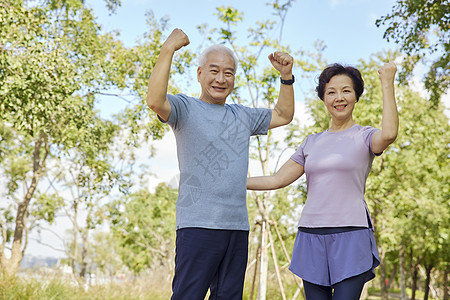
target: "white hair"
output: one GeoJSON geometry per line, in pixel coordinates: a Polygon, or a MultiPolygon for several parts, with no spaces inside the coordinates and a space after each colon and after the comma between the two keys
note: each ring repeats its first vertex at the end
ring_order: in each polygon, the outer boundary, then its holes
{"type": "Polygon", "coordinates": [[[203,50],[204,51],[200,54],[198,62],[200,67],[204,66],[206,63],[208,54],[214,52],[220,52],[225,53],[231,56],[233,59],[235,63],[235,71],[237,70],[239,62],[232,50],[225,46],[221,44],[217,44],[210,46],[203,50]]]}

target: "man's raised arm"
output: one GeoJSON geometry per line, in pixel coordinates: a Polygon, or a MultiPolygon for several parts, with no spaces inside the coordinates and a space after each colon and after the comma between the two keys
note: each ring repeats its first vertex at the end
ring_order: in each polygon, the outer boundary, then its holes
{"type": "Polygon", "coordinates": [[[269,129],[288,124],[291,122],[294,116],[294,94],[293,85],[294,78],[292,74],[293,58],[289,54],[281,52],[276,52],[269,55],[269,59],[275,69],[277,69],[280,73],[282,83],[280,87],[280,91],[277,103],[272,111],[272,116],[270,124],[269,129]]]}
{"type": "Polygon", "coordinates": [[[167,121],[171,112],[171,106],[167,98],[168,80],[169,82],[170,69],[174,53],[181,48],[189,44],[189,39],[185,33],[180,29],[176,28],[172,32],[162,46],[160,52],[159,56],[150,77],[148,86],[147,101],[148,106],[164,120],[167,121]]]}

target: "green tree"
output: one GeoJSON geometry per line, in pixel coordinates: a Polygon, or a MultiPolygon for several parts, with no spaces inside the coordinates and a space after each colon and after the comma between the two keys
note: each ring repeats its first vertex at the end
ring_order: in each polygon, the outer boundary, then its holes
{"type": "Polygon", "coordinates": [[[175,234],[174,230],[175,226],[175,206],[177,198],[177,190],[170,187],[164,184],[160,184],[156,189],[154,193],[149,192],[146,188],[123,197],[122,199],[115,201],[109,205],[109,215],[111,227],[111,231],[118,245],[117,253],[120,255],[123,262],[128,268],[137,274],[145,270],[150,270],[157,271],[162,268],[166,271],[171,270],[173,266],[174,256],[175,234]]]}
{"type": "Polygon", "coordinates": [[[65,252],[68,256],[69,262],[75,277],[81,281],[85,279],[86,275],[92,267],[92,261],[89,257],[89,249],[91,245],[91,234],[105,221],[104,206],[114,189],[120,188],[122,181],[121,174],[115,170],[112,164],[113,156],[111,151],[118,126],[93,116],[92,126],[78,131],[78,138],[80,145],[67,153],[62,153],[49,175],[56,173],[52,185],[55,194],[65,201],[58,208],[64,211],[64,215],[69,219],[72,225],[71,238],[62,241],[65,245],[65,252]]]}
{"type": "Polygon", "coordinates": [[[439,104],[441,95],[445,94],[450,85],[450,21],[449,6],[450,4],[448,0],[434,0],[430,1],[420,0],[397,0],[390,14],[383,16],[375,22],[377,26],[387,25],[384,36],[388,41],[392,40],[400,46],[401,51],[405,53],[406,57],[403,65],[404,69],[400,74],[400,79],[402,83],[410,77],[415,66],[420,61],[425,62],[428,66],[428,61],[431,55],[433,61],[425,78],[425,87],[431,94],[430,100],[435,107],[439,104]]]}
{"type": "MultiPolygon", "coordinates": [[[[448,246],[449,224],[450,209],[448,205],[449,192],[448,183],[450,175],[449,169],[448,152],[449,140],[445,133],[449,131],[448,119],[440,108],[433,110],[428,109],[424,112],[420,107],[426,107],[427,100],[406,87],[399,91],[399,97],[401,128],[401,134],[394,145],[397,150],[390,155],[390,160],[384,163],[384,168],[396,182],[383,204],[383,214],[386,215],[385,226],[390,228],[383,241],[387,242],[386,250],[404,253],[413,252],[410,264],[414,266],[410,274],[417,274],[417,269],[420,265],[426,269],[426,275],[424,289],[426,295],[428,295],[431,273],[433,269],[443,277],[448,270],[449,265],[448,246]]],[[[412,287],[414,293],[418,278],[412,278],[412,287]]],[[[442,280],[439,285],[444,288],[442,280]]]]}
{"type": "MultiPolygon", "coordinates": [[[[126,127],[129,131],[126,143],[131,145],[138,146],[150,138],[155,139],[161,139],[169,127],[158,120],[155,114],[149,109],[145,100],[148,89],[148,81],[157,59],[162,45],[166,38],[165,33],[169,21],[166,17],[157,21],[152,11],[146,13],[146,22],[148,27],[145,34],[140,38],[137,44],[126,53],[126,57],[123,57],[123,51],[117,54],[118,61],[123,62],[120,66],[126,76],[122,78],[132,100],[131,103],[122,113],[117,116],[121,126],[126,127]]],[[[188,49],[177,52],[174,58],[171,71],[171,79],[169,83],[168,92],[176,94],[179,90],[176,82],[173,78],[183,74],[190,68],[192,61],[195,57],[188,49]]]]}
{"type": "Polygon", "coordinates": [[[41,1],[39,7],[20,0],[2,2],[0,9],[0,102],[0,115],[2,126],[15,134],[20,144],[17,149],[19,156],[6,161],[4,171],[8,177],[8,194],[15,196],[9,209],[9,216],[15,209],[14,229],[8,229],[2,239],[0,250],[0,261],[1,271],[10,276],[16,273],[26,247],[24,237],[29,229],[26,224],[31,202],[46,171],[49,157],[56,157],[79,146],[82,141],[78,139],[80,130],[87,130],[94,123],[93,114],[95,96],[100,90],[112,86],[121,86],[114,80],[122,76],[115,75],[118,69],[112,55],[114,49],[120,49],[120,43],[110,34],[100,34],[100,27],[95,21],[92,11],[84,7],[84,1],[41,1]],[[9,259],[5,252],[8,248],[11,253],[9,259]],[[19,184],[23,187],[23,195],[20,194],[19,184]]]}
{"type": "Polygon", "coordinates": [[[97,273],[111,278],[114,276],[122,275],[123,273],[127,271],[117,250],[120,246],[116,245],[117,241],[111,233],[112,232],[108,232],[96,231],[93,236],[93,241],[89,248],[89,257],[91,258],[91,262],[95,265],[97,269],[97,273]]]}

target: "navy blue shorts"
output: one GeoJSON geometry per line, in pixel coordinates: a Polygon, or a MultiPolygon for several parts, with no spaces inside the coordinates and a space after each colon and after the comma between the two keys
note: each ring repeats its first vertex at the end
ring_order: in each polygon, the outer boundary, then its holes
{"type": "Polygon", "coordinates": [[[184,228],[177,230],[176,242],[175,273],[172,284],[173,294],[171,299],[176,300],[203,300],[209,288],[210,290],[210,299],[242,300],[245,273],[248,256],[248,231],[228,230],[221,230],[198,228],[184,228]]]}

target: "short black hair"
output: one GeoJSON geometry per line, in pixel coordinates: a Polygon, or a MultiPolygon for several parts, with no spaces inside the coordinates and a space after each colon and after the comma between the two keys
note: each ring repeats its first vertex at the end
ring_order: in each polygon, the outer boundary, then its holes
{"type": "Polygon", "coordinates": [[[319,82],[316,88],[317,93],[319,98],[323,101],[325,86],[331,79],[333,76],[340,75],[346,75],[351,79],[353,83],[353,87],[355,91],[357,102],[364,91],[364,82],[362,78],[361,74],[359,70],[351,66],[346,66],[336,63],[328,66],[323,70],[319,77],[319,82]]]}

